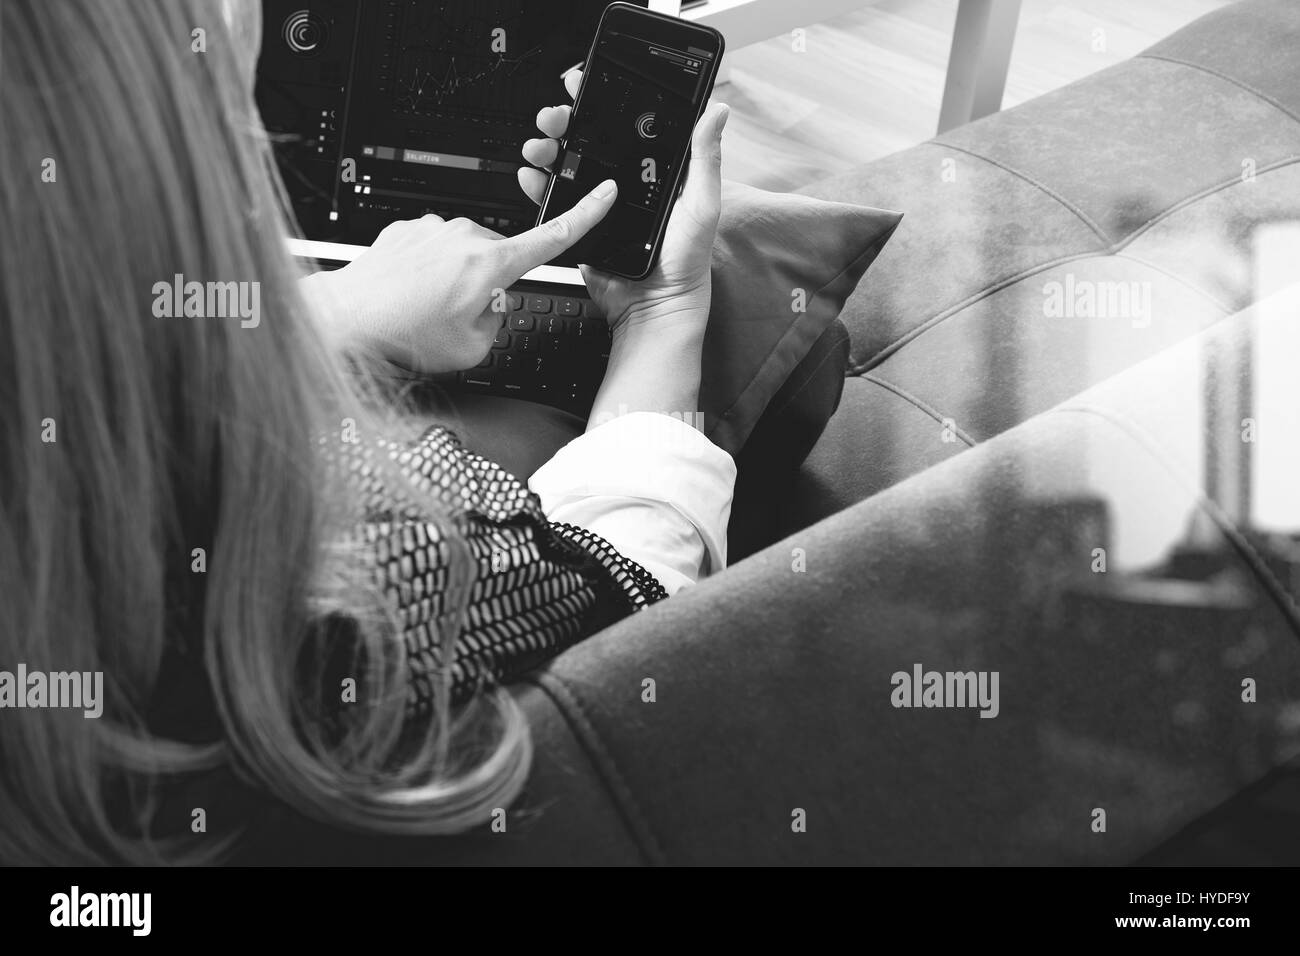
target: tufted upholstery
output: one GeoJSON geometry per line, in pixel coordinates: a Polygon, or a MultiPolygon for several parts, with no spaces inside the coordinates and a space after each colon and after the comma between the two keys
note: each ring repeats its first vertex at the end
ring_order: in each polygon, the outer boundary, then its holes
{"type": "Polygon", "coordinates": [[[1045,96],[804,190],[811,195],[902,210],[906,218],[841,316],[852,336],[851,371],[838,412],[809,459],[785,523],[789,531],[841,509],[1024,420],[1244,308],[1251,300],[1248,247],[1251,226],[1264,220],[1300,218],[1300,6],[1288,0],[1267,0],[1230,6],[1199,20],[1129,61],[1045,96]],[[1151,322],[1144,328],[1129,320],[1076,320],[1044,317],[1044,285],[1073,275],[1078,280],[1151,283],[1151,322]],[[951,419],[953,441],[944,441],[943,419],[951,419]]]}

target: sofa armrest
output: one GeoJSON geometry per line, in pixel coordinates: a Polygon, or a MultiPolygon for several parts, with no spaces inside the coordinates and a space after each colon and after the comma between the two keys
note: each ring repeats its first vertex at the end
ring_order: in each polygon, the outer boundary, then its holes
{"type": "MultiPolygon", "coordinates": [[[[527,697],[539,718],[558,706],[576,727],[589,754],[645,860],[675,863],[1061,864],[1129,862],[1296,751],[1297,741],[1279,731],[1278,717],[1300,694],[1296,582],[1272,581],[1238,540],[1248,529],[1229,524],[1198,492],[1197,422],[1179,398],[1184,387],[1200,388],[1206,355],[1256,332],[1259,314],[1250,312],[978,447],[780,543],[710,580],[571,649],[534,681],[547,695],[527,697]],[[894,675],[924,671],[999,672],[997,715],[983,719],[978,707],[896,708],[894,675]],[[1210,529],[1203,542],[1222,556],[1227,592],[1162,585],[1150,572],[1202,521],[1210,529]],[[1241,699],[1246,677],[1262,686],[1256,702],[1241,699]],[[806,814],[806,833],[791,830],[800,810],[806,814]],[[654,702],[645,701],[646,680],[654,680],[654,702]],[[1099,547],[1110,563],[1098,572],[1099,547]]],[[[548,795],[557,825],[569,819],[564,797],[548,795]]],[[[1294,321],[1300,296],[1289,310],[1273,309],[1271,321],[1294,321]]]]}

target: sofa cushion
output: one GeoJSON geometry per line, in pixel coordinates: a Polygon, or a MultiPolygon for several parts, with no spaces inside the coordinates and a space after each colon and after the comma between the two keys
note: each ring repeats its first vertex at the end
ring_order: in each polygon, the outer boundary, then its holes
{"type": "MultiPolygon", "coordinates": [[[[1232,314],[1253,300],[1250,242],[1256,224],[1300,217],[1300,71],[1292,43],[1300,31],[1300,6],[1283,0],[1237,3],[1193,24],[1133,60],[803,191],[819,197],[907,210],[907,217],[873,266],[871,286],[850,297],[842,316],[852,338],[850,375],[870,377],[871,388],[849,387],[838,414],[805,464],[799,487],[819,489],[816,501],[800,504],[802,517],[815,517],[871,494],[951,452],[954,446],[916,449],[912,430],[927,417],[951,421],[973,442],[983,441],[1232,314]],[[1082,309],[1051,315],[1054,289],[1090,290],[1096,302],[1123,288],[1149,298],[1149,316],[1082,309]],[[887,434],[900,400],[917,408],[899,419],[898,435],[887,434]],[[849,447],[871,451],[853,459],[849,447]]],[[[944,432],[927,426],[920,441],[940,442],[944,432]]]]}
{"type": "Polygon", "coordinates": [[[774,193],[726,181],[712,267],[713,304],[705,341],[700,400],[706,415],[705,431],[713,441],[736,457],[778,390],[834,321],[902,220],[901,213],[840,202],[824,202],[793,194],[774,193]]]}
{"type": "Polygon", "coordinates": [[[1142,56],[1163,58],[1213,74],[1250,92],[1300,121],[1300,88],[1295,79],[1295,54],[1300,48],[1300,19],[1296,14],[1294,0],[1255,0],[1247,3],[1236,3],[1202,17],[1151,47],[1142,56]]]}
{"type": "Polygon", "coordinates": [[[839,408],[793,480],[790,492],[779,502],[774,517],[776,526],[790,533],[848,507],[893,484],[945,460],[976,443],[957,423],[946,424],[942,414],[924,401],[869,372],[847,377],[839,408]]]}

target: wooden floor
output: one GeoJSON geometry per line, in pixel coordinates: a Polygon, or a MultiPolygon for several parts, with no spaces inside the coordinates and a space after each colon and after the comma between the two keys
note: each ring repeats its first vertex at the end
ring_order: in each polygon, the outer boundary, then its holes
{"type": "MultiPolygon", "coordinates": [[[[733,108],[724,140],[724,176],[768,189],[789,190],[931,138],[935,133],[958,0],[880,0],[862,10],[806,28],[806,52],[796,52],[787,36],[728,53],[732,79],[714,94],[733,108]]],[[[1130,57],[1199,16],[1226,5],[1233,0],[1023,0],[1003,107],[1030,99],[1130,57]]]]}

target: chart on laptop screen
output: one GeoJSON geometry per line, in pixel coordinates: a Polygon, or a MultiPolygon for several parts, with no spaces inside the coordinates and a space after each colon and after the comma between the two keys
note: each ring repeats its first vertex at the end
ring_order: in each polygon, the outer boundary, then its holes
{"type": "Polygon", "coordinates": [[[298,221],[307,238],[365,246],[389,223],[430,213],[468,217],[502,233],[513,234],[532,225],[536,210],[520,193],[516,178],[522,142],[535,134],[535,116],[541,107],[566,101],[561,74],[584,59],[607,0],[266,0],[256,96],[298,221]]]}
{"type": "Polygon", "coordinates": [[[435,114],[462,115],[469,119],[514,119],[519,104],[511,86],[548,78],[535,76],[544,59],[536,25],[527,23],[521,4],[500,3],[476,6],[471,10],[453,10],[445,5],[407,1],[390,5],[391,32],[387,32],[381,81],[390,92],[393,111],[419,115],[435,114]],[[514,37],[526,42],[511,42],[514,37]]]}

